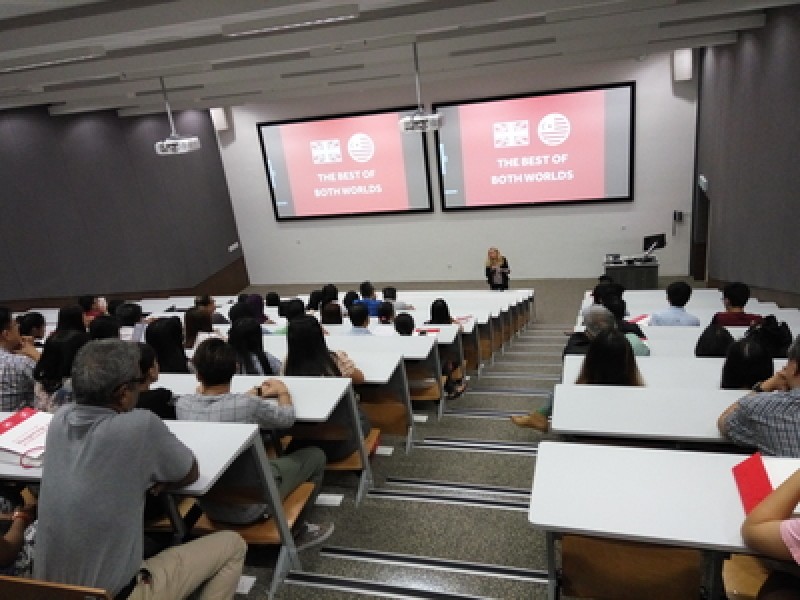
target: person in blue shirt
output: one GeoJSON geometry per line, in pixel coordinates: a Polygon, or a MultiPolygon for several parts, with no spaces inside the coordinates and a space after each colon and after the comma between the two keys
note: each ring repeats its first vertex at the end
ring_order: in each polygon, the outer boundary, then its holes
{"type": "Polygon", "coordinates": [[[691,296],[692,290],[688,284],[681,281],[671,283],[667,288],[666,293],[670,307],[663,311],[651,315],[649,324],[656,326],[699,326],[700,322],[698,318],[686,312],[684,307],[688,302],[691,296]]]}
{"type": "Polygon", "coordinates": [[[381,301],[377,300],[376,293],[374,286],[368,280],[361,283],[359,288],[361,299],[355,301],[355,304],[362,304],[367,307],[369,316],[378,317],[378,311],[381,301]]]}

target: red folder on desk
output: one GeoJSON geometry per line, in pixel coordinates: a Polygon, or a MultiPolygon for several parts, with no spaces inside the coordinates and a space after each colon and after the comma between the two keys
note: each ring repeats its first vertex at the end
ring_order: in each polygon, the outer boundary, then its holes
{"type": "Polygon", "coordinates": [[[773,491],[773,487],[765,467],[761,454],[757,452],[732,468],[733,475],[737,485],[746,514],[750,513],[761,501],[773,491]]]}

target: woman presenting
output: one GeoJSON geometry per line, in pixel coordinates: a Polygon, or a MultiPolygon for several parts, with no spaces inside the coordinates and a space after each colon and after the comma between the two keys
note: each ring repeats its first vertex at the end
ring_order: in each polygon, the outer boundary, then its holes
{"type": "Polygon", "coordinates": [[[509,286],[509,278],[510,270],[507,259],[500,254],[499,250],[495,247],[491,247],[488,251],[488,256],[486,262],[485,272],[488,284],[492,290],[507,290],[509,286]]]}

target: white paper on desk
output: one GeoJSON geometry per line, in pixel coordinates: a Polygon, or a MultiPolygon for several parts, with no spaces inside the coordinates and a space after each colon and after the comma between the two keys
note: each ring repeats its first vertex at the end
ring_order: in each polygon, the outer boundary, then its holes
{"type": "Polygon", "coordinates": [[[237,594],[248,594],[251,590],[256,580],[257,577],[251,576],[242,575],[239,580],[236,591],[237,594]]]}
{"type": "MultiPolygon", "coordinates": [[[[800,461],[793,459],[773,457],[764,457],[763,462],[768,476],[774,490],[799,469],[800,469],[800,461]]],[[[800,515],[800,504],[798,504],[793,511],[793,515],[800,515]]]]}

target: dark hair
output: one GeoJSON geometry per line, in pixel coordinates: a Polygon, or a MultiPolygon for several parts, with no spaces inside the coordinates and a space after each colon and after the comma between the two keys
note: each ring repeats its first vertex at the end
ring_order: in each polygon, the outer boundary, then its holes
{"type": "Polygon", "coordinates": [[[725,389],[751,389],[754,385],[767,379],[773,375],[774,369],[772,356],[756,339],[744,338],[734,342],[729,346],[722,369],[720,388],[725,389]]]}
{"type": "Polygon", "coordinates": [[[302,300],[298,298],[295,298],[288,301],[285,306],[284,315],[287,320],[291,320],[305,314],[305,307],[302,300]]]}
{"type": "Polygon", "coordinates": [[[375,289],[370,281],[365,281],[360,284],[359,289],[360,294],[362,299],[371,298],[375,293],[375,289]]]}
{"type": "Polygon", "coordinates": [[[73,305],[59,309],[57,320],[56,331],[70,330],[86,332],[86,328],[83,317],[84,311],[80,305],[73,305]]]}
{"type": "Polygon", "coordinates": [[[369,314],[368,307],[364,304],[359,302],[355,302],[348,308],[348,315],[353,327],[363,327],[367,325],[369,321],[369,314]]]}
{"type": "Polygon", "coordinates": [[[179,316],[165,318],[160,318],[149,324],[145,331],[145,340],[155,351],[161,370],[166,373],[190,373],[184,347],[182,325],[179,316]]]}
{"type": "Polygon", "coordinates": [[[89,340],[89,333],[70,330],[64,330],[53,334],[47,338],[41,355],[34,369],[33,374],[34,379],[39,382],[48,394],[52,394],[61,387],[64,379],[70,376],[74,360],[78,352],[89,340]]]}
{"type": "Polygon", "coordinates": [[[77,298],[77,303],[81,308],[83,312],[89,312],[97,297],[93,295],[84,295],[77,298]]]}
{"type": "Polygon", "coordinates": [[[620,297],[612,294],[610,295],[606,295],[603,299],[602,305],[611,312],[617,321],[620,321],[624,320],[626,309],[626,302],[620,297]]]}
{"type": "Polygon", "coordinates": [[[397,296],[397,292],[396,287],[388,286],[383,288],[382,292],[382,296],[384,300],[396,300],[397,296]]]}
{"type": "Polygon", "coordinates": [[[19,325],[21,335],[31,335],[33,329],[47,326],[46,325],[46,321],[43,315],[38,312],[29,312],[17,318],[19,325]]]}
{"type": "Polygon", "coordinates": [[[320,312],[320,322],[325,325],[341,325],[343,321],[342,316],[341,307],[335,302],[329,302],[323,306],[320,312]]]}
{"type": "Polygon", "coordinates": [[[236,321],[230,328],[228,336],[228,343],[235,349],[237,360],[243,373],[251,375],[260,374],[269,375],[273,374],[268,358],[263,348],[263,334],[259,322],[253,318],[243,318],[236,321]],[[253,360],[254,356],[259,363],[262,370],[260,372],[253,360]]]}
{"type": "Polygon", "coordinates": [[[345,309],[349,309],[353,304],[359,297],[358,293],[352,290],[346,292],[343,298],[342,303],[345,309]]]}
{"type": "Polygon", "coordinates": [[[614,295],[614,290],[613,286],[614,284],[610,282],[608,283],[602,282],[604,283],[599,283],[593,288],[592,295],[595,304],[603,304],[607,296],[614,295]]]}
{"type": "Polygon", "coordinates": [[[309,315],[304,315],[289,322],[287,333],[287,355],[284,367],[285,374],[291,376],[327,376],[340,377],[341,373],[333,360],[332,355],[326,344],[321,326],[317,319],[309,315]]]}
{"type": "Polygon", "coordinates": [[[750,297],[750,290],[748,286],[741,282],[733,282],[726,285],[723,289],[723,297],[728,300],[730,306],[738,308],[743,308],[746,304],[750,297]]]}
{"type": "Polygon", "coordinates": [[[609,275],[603,274],[597,277],[598,284],[599,283],[613,283],[613,279],[609,275]]]}
{"type": "Polygon", "coordinates": [[[679,280],[668,285],[666,289],[666,293],[669,304],[676,307],[684,307],[688,302],[692,293],[692,288],[685,282],[679,280]]]}
{"type": "Polygon", "coordinates": [[[275,307],[279,306],[280,302],[280,295],[275,292],[270,292],[265,295],[265,300],[266,306],[275,307]]]}
{"type": "Polygon", "coordinates": [[[331,302],[338,302],[338,294],[339,294],[337,286],[331,283],[330,283],[323,286],[321,291],[322,295],[320,305],[322,307],[331,302]]]}
{"type": "Polygon", "coordinates": [[[248,303],[240,301],[233,305],[229,310],[229,317],[231,324],[235,323],[239,319],[247,317],[248,318],[255,318],[251,308],[248,303]]]}
{"type": "Polygon", "coordinates": [[[772,358],[786,358],[790,346],[793,340],[792,334],[788,325],[784,322],[779,323],[774,315],[768,315],[763,318],[761,322],[751,326],[745,333],[745,337],[754,339],[759,342],[772,358]]]}
{"type": "Polygon", "coordinates": [[[127,302],[122,298],[113,298],[107,301],[107,314],[114,316],[119,317],[116,313],[117,309],[121,306],[127,302]]]}
{"type": "Polygon", "coordinates": [[[194,352],[192,360],[199,380],[206,386],[212,386],[230,383],[236,371],[237,362],[235,349],[229,344],[218,338],[210,338],[203,341],[194,352]]]}
{"type": "Polygon", "coordinates": [[[452,319],[447,302],[443,299],[440,298],[433,301],[430,308],[430,318],[428,323],[433,324],[452,324],[452,319]]]}
{"type": "Polygon", "coordinates": [[[119,338],[120,326],[119,322],[115,317],[108,315],[99,315],[90,322],[88,329],[90,337],[93,340],[113,338],[119,338]]]}
{"type": "Polygon", "coordinates": [[[725,357],[730,346],[734,342],[734,338],[726,328],[713,322],[705,328],[699,337],[695,347],[695,357],[725,357]]]}
{"type": "Polygon", "coordinates": [[[212,305],[212,296],[207,294],[206,294],[196,296],[194,303],[196,307],[203,307],[212,305]]]}
{"type": "Polygon", "coordinates": [[[132,327],[142,319],[143,313],[141,306],[134,303],[124,303],[118,306],[114,314],[119,320],[121,326],[128,327],[132,327]]]}
{"type": "Polygon", "coordinates": [[[193,348],[196,343],[198,333],[203,332],[209,333],[213,332],[212,315],[197,305],[188,309],[184,315],[184,348],[193,348]]]}
{"type": "Polygon", "coordinates": [[[237,297],[237,303],[245,303],[249,294],[245,293],[239,293],[237,297]]]}
{"type": "Polygon", "coordinates": [[[140,353],[139,366],[143,377],[155,364],[157,360],[155,351],[149,344],[142,342],[137,343],[140,353]]]}
{"type": "Polygon", "coordinates": [[[412,335],[415,327],[414,318],[408,313],[404,312],[396,315],[394,322],[395,329],[398,334],[406,336],[412,335]]]}
{"type": "Polygon", "coordinates": [[[631,346],[624,334],[615,329],[603,331],[597,334],[590,343],[578,377],[576,383],[581,384],[633,386],[639,386],[643,384],[631,346]]]}
{"type": "Polygon", "coordinates": [[[264,298],[259,294],[250,294],[247,299],[246,303],[250,307],[253,317],[258,320],[259,323],[263,323],[267,320],[264,314],[264,298]]]}
{"type": "Polygon", "coordinates": [[[322,298],[323,297],[322,290],[312,290],[309,296],[309,300],[306,309],[316,311],[320,310],[322,298]]]}
{"type": "Polygon", "coordinates": [[[0,331],[4,331],[10,328],[12,324],[12,313],[8,308],[4,307],[0,307],[0,331]]]}
{"type": "Polygon", "coordinates": [[[395,313],[393,303],[386,301],[384,301],[379,304],[377,314],[380,323],[385,324],[391,324],[395,313]]]}

